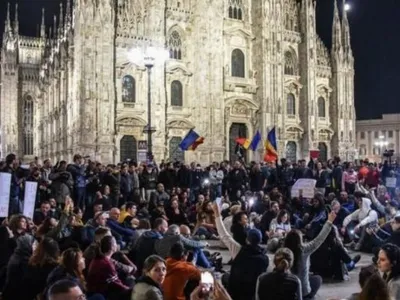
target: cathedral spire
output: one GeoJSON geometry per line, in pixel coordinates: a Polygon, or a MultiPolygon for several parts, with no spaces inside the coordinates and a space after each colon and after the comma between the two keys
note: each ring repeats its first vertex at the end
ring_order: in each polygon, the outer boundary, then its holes
{"type": "Polygon", "coordinates": [[[334,15],[332,33],[332,51],[335,52],[342,50],[342,42],[341,25],[338,7],[337,0],[334,0],[334,15]]]}
{"type": "Polygon", "coordinates": [[[53,17],[53,39],[56,40],[57,40],[57,18],[55,14],[53,17]]]}
{"type": "Polygon", "coordinates": [[[16,3],[15,8],[15,14],[14,27],[14,31],[15,35],[18,35],[19,33],[19,23],[18,8],[18,3],[16,3]]]}
{"type": "Polygon", "coordinates": [[[9,33],[11,33],[11,29],[10,12],[10,3],[8,3],[7,8],[7,15],[5,23],[5,33],[11,34],[9,33]]]}
{"type": "Polygon", "coordinates": [[[63,5],[64,4],[60,3],[60,13],[59,18],[58,33],[58,37],[61,38],[62,36],[64,25],[63,7],[63,5]]]}
{"type": "Polygon", "coordinates": [[[66,28],[69,28],[71,25],[71,9],[70,0],[67,0],[66,7],[65,25],[66,28]]]}
{"type": "Polygon", "coordinates": [[[46,31],[45,24],[45,8],[42,8],[42,19],[41,23],[40,36],[42,38],[46,38],[46,37],[45,34],[46,36],[45,29],[46,31]]]}
{"type": "Polygon", "coordinates": [[[345,8],[345,1],[343,1],[343,22],[342,29],[343,41],[344,51],[347,55],[352,56],[351,42],[350,37],[350,27],[347,15],[347,12],[345,8]]]}

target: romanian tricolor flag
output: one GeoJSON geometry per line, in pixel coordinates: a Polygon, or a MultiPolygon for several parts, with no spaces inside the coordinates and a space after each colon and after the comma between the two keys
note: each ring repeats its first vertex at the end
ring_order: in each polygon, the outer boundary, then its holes
{"type": "Polygon", "coordinates": [[[264,158],[264,161],[269,162],[276,161],[278,158],[277,146],[276,139],[276,131],[274,126],[268,134],[267,139],[265,143],[265,147],[266,151],[264,158]]]}
{"type": "Polygon", "coordinates": [[[184,151],[188,151],[189,150],[194,151],[199,145],[203,144],[205,139],[204,137],[200,137],[192,128],[178,146],[184,151]]]}
{"type": "Polygon", "coordinates": [[[247,150],[250,146],[251,144],[251,140],[246,138],[236,138],[236,140],[235,140],[237,144],[241,145],[243,148],[247,150]]]}

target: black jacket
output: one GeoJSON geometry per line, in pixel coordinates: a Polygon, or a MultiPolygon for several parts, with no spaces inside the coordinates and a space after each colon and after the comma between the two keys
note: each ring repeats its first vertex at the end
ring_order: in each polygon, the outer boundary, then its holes
{"type": "Polygon", "coordinates": [[[300,281],[297,276],[289,273],[285,273],[275,271],[261,275],[259,279],[257,292],[259,299],[290,300],[298,300],[302,299],[301,294],[301,285],[300,281]]]}
{"type": "Polygon", "coordinates": [[[267,271],[269,263],[269,259],[265,250],[258,246],[254,247],[249,245],[242,246],[238,254],[232,262],[231,271],[229,279],[228,291],[233,300],[248,300],[254,298],[255,294],[257,279],[261,274],[267,271]]]}

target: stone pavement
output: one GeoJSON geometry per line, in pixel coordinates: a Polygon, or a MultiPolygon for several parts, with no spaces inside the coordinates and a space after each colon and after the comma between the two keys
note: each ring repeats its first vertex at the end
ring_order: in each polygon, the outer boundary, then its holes
{"type": "MultiPolygon", "coordinates": [[[[344,282],[324,283],[317,295],[317,300],[325,300],[336,299],[334,300],[344,299],[350,296],[350,295],[359,291],[358,278],[358,274],[361,267],[369,265],[372,263],[372,255],[360,253],[362,257],[356,268],[350,273],[350,280],[344,282]]],[[[227,250],[218,249],[219,241],[208,241],[210,245],[210,252],[217,251],[221,253],[223,257],[223,263],[226,264],[230,260],[230,256],[227,250]]],[[[273,267],[273,255],[269,253],[270,263],[270,269],[274,268],[273,267]]],[[[224,269],[228,270],[230,266],[226,265],[224,269]]],[[[351,253],[351,257],[355,255],[355,253],[351,253]]]]}

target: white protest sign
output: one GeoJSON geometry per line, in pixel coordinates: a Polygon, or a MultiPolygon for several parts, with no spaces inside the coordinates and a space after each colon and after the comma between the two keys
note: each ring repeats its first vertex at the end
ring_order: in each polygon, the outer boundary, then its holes
{"type": "Polygon", "coordinates": [[[0,217],[8,217],[9,206],[10,200],[11,178],[11,174],[7,173],[0,173],[0,217]]]}
{"type": "Polygon", "coordinates": [[[391,188],[396,188],[397,180],[397,178],[395,177],[386,177],[386,187],[391,188]]]}
{"type": "Polygon", "coordinates": [[[295,183],[292,188],[291,193],[292,198],[295,197],[299,197],[299,191],[302,190],[302,197],[307,198],[313,198],[315,193],[315,189],[316,181],[315,179],[300,179],[295,182],[295,183]]]}
{"type": "Polygon", "coordinates": [[[27,217],[32,218],[34,213],[35,205],[37,190],[38,183],[37,182],[33,182],[27,181],[25,184],[24,205],[23,203],[23,215],[27,217]]]}

